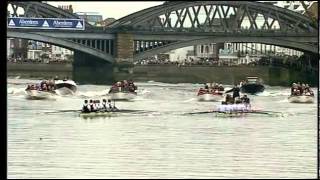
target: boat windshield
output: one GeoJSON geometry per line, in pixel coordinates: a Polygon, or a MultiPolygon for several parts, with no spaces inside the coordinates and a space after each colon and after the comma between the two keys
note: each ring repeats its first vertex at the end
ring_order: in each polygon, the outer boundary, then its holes
{"type": "Polygon", "coordinates": [[[257,79],[248,79],[247,81],[250,83],[254,83],[257,82],[257,79]]]}

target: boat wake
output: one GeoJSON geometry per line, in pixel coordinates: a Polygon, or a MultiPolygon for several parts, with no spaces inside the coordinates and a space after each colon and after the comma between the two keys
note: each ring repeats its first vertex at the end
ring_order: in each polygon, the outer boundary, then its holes
{"type": "Polygon", "coordinates": [[[197,101],[197,98],[191,98],[189,99],[188,99],[182,102],[188,102],[197,101]]]}
{"type": "Polygon", "coordinates": [[[100,91],[86,91],[84,92],[78,91],[79,92],[75,95],[81,98],[89,98],[107,96],[108,92],[108,90],[104,90],[100,91]]]}
{"type": "Polygon", "coordinates": [[[7,94],[18,95],[25,95],[25,88],[8,88],[7,90],[7,94]]]}
{"type": "Polygon", "coordinates": [[[274,92],[264,91],[264,92],[256,94],[257,96],[268,97],[283,96],[289,96],[290,94],[290,92],[286,91],[280,91],[276,92],[278,91],[274,92]]]}

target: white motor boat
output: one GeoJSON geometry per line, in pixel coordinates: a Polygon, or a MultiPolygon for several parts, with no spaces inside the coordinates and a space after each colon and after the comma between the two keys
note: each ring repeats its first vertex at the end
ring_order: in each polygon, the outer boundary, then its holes
{"type": "Polygon", "coordinates": [[[55,92],[59,95],[71,95],[75,94],[77,90],[77,86],[75,82],[72,80],[55,80],[55,92]]]}
{"type": "Polygon", "coordinates": [[[29,99],[39,99],[37,100],[45,99],[49,99],[53,97],[54,93],[52,92],[45,91],[33,90],[27,90],[25,91],[27,95],[28,100],[29,99]]]}
{"type": "Polygon", "coordinates": [[[110,93],[107,95],[109,95],[111,100],[122,100],[127,101],[132,100],[138,95],[134,92],[118,92],[114,93],[110,93]]]}
{"type": "Polygon", "coordinates": [[[200,101],[222,101],[224,99],[223,96],[224,95],[216,94],[209,93],[205,93],[197,96],[199,102],[200,101]]]}
{"type": "Polygon", "coordinates": [[[314,103],[315,96],[314,98],[314,96],[310,96],[303,95],[299,96],[290,96],[288,97],[288,101],[291,103],[314,103]]]}

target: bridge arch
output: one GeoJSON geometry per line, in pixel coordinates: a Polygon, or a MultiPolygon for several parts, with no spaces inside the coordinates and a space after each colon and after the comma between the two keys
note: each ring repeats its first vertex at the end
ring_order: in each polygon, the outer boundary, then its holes
{"type": "Polygon", "coordinates": [[[80,44],[75,43],[71,41],[61,39],[49,36],[47,36],[31,33],[16,32],[8,31],[7,33],[7,37],[14,38],[26,39],[38,41],[48,43],[59,46],[76,51],[80,51],[94,56],[106,61],[110,63],[113,63],[113,59],[114,59],[111,55],[107,54],[80,44]]]}
{"type": "Polygon", "coordinates": [[[307,17],[301,14],[282,8],[272,5],[259,2],[241,1],[191,1],[187,2],[178,1],[176,2],[167,2],[161,5],[153,7],[131,14],[112,23],[109,27],[114,28],[128,27],[133,29],[157,31],[175,29],[192,29],[196,28],[205,31],[218,27],[214,25],[216,20],[221,31],[227,31],[241,29],[241,23],[243,23],[244,18],[251,23],[249,29],[257,31],[264,29],[271,30],[274,28],[274,23],[278,23],[282,31],[318,32],[317,31],[318,26],[307,17]],[[263,17],[263,25],[257,25],[257,16],[263,17]],[[186,27],[186,19],[191,23],[191,27],[186,27]],[[200,18],[199,12],[202,12],[202,18],[200,18]],[[170,22],[175,18],[174,23],[170,22]]]}
{"type": "Polygon", "coordinates": [[[306,44],[302,45],[298,42],[290,41],[279,38],[259,37],[232,37],[228,36],[230,37],[214,37],[198,39],[186,41],[181,41],[175,42],[156,48],[144,51],[138,54],[134,55],[134,60],[138,60],[141,59],[161,53],[169,52],[169,51],[177,49],[201,44],[220,43],[230,42],[231,43],[257,43],[280,46],[306,52],[318,53],[318,48],[314,46],[311,44],[306,44]]]}

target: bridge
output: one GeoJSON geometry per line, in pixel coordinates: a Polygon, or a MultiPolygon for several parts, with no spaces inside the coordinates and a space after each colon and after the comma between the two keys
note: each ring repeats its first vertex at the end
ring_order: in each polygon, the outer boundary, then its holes
{"type": "MultiPolygon", "coordinates": [[[[96,58],[111,63],[131,63],[135,60],[176,49],[200,44],[232,42],[233,43],[259,43],[284,47],[310,53],[318,53],[318,24],[302,14],[268,4],[259,2],[239,1],[190,1],[188,2],[177,1],[173,2],[169,2],[134,13],[117,20],[107,27],[102,28],[94,27],[87,23],[85,31],[59,30],[27,29],[20,29],[8,28],[7,33],[7,37],[34,40],[51,44],[74,50],[75,54],[87,55],[91,59],[96,58]]],[[[13,1],[8,3],[8,7],[12,7],[13,11],[12,17],[19,17],[18,9],[23,9],[23,17],[29,17],[54,18],[62,18],[79,19],[76,15],[44,3],[38,2],[13,1]]]]}

